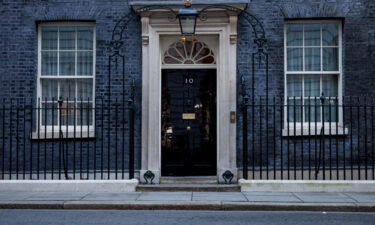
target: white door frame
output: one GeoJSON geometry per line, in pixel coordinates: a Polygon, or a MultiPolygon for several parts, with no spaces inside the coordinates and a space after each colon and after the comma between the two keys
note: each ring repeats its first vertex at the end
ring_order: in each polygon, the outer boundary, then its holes
{"type": "MultiPolygon", "coordinates": [[[[180,36],[180,30],[177,22],[170,22],[167,17],[161,20],[160,16],[154,19],[148,15],[142,15],[141,21],[142,23],[142,142],[142,156],[140,176],[141,182],[145,182],[144,175],[146,171],[151,171],[155,176],[153,183],[159,183],[161,171],[161,62],[161,55],[160,42],[162,37],[168,35],[180,36]]],[[[219,46],[217,47],[219,54],[215,56],[217,65],[217,174],[218,182],[224,182],[222,175],[227,170],[231,171],[234,175],[233,181],[237,181],[236,152],[236,123],[230,123],[230,113],[236,111],[236,59],[237,15],[228,15],[224,18],[221,13],[221,18],[214,19],[212,23],[206,22],[198,23],[196,35],[210,35],[217,36],[219,41],[219,46]]],[[[215,17],[215,14],[210,15],[215,17]]]]}

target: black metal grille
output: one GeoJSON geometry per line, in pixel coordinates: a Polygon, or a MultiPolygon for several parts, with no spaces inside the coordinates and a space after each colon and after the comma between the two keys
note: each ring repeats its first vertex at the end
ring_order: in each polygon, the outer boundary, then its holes
{"type": "Polygon", "coordinates": [[[0,111],[0,179],[123,179],[134,178],[134,127],[135,115],[133,99],[115,99],[110,102],[98,97],[94,101],[86,100],[52,99],[48,100],[22,99],[3,99],[0,111]]]}
{"type": "Polygon", "coordinates": [[[263,96],[256,97],[251,101],[245,96],[242,106],[242,118],[240,118],[242,127],[242,176],[246,179],[289,179],[300,180],[307,179],[336,180],[362,180],[375,179],[374,111],[375,105],[372,97],[343,97],[341,101],[337,101],[337,98],[317,97],[308,104],[302,104],[297,101],[295,96],[286,100],[279,97],[267,98],[263,96]],[[299,117],[304,119],[295,119],[299,117]]]}

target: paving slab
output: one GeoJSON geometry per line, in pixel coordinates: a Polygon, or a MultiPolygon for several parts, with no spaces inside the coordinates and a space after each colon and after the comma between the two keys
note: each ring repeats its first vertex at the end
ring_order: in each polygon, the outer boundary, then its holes
{"type": "Polygon", "coordinates": [[[79,200],[86,196],[89,193],[87,192],[40,192],[25,199],[27,200],[32,200],[51,201],[57,201],[62,200],[60,201],[75,200],[79,200]]]}
{"type": "Polygon", "coordinates": [[[143,192],[138,198],[137,200],[140,201],[191,201],[192,196],[192,192],[143,192]]]}
{"type": "Polygon", "coordinates": [[[294,196],[293,193],[289,192],[241,192],[248,196],[294,196]]]}
{"type": "Polygon", "coordinates": [[[122,192],[95,192],[87,193],[83,192],[79,193],[73,192],[0,192],[0,196],[3,200],[0,199],[0,209],[116,209],[139,210],[284,210],[303,211],[307,210],[320,211],[332,211],[375,212],[375,193],[308,193],[248,192],[244,193],[238,192],[135,192],[126,193],[122,192]]]}
{"type": "Polygon", "coordinates": [[[99,192],[95,192],[87,195],[83,198],[80,200],[87,201],[107,201],[111,200],[116,201],[133,201],[137,199],[137,198],[142,194],[138,192],[122,193],[113,193],[99,192]]]}
{"type": "Polygon", "coordinates": [[[240,192],[193,192],[193,196],[192,200],[195,201],[236,201],[238,202],[247,201],[246,197],[240,192]]]}
{"type": "Polygon", "coordinates": [[[309,203],[355,203],[356,201],[345,195],[341,193],[294,193],[294,195],[295,195],[304,202],[309,203]]]}
{"type": "Polygon", "coordinates": [[[11,201],[24,200],[38,193],[36,192],[0,192],[0,201],[4,201],[9,200],[11,201]]]}
{"type": "Polygon", "coordinates": [[[360,203],[375,203],[375,193],[345,193],[346,195],[350,197],[356,201],[360,203]]]}
{"type": "Polygon", "coordinates": [[[245,197],[251,202],[301,202],[302,204],[302,200],[301,200],[291,193],[288,193],[276,195],[277,194],[271,195],[265,195],[259,194],[255,195],[253,194],[244,193],[245,197]]]}

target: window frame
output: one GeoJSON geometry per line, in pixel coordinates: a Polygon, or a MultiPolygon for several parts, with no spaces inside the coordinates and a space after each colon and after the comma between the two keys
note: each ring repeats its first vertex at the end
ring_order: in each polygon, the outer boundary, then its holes
{"type": "MultiPolygon", "coordinates": [[[[284,25],[284,97],[284,118],[283,136],[315,135],[316,131],[318,135],[320,135],[321,129],[324,125],[324,134],[339,135],[345,134],[347,131],[343,128],[342,95],[343,90],[342,83],[343,76],[342,53],[342,20],[336,19],[318,19],[314,20],[310,19],[302,19],[300,20],[285,20],[284,25]],[[287,108],[288,98],[288,94],[287,75],[303,75],[302,79],[306,75],[338,75],[338,92],[337,99],[339,107],[338,108],[338,122],[322,122],[321,120],[316,122],[305,122],[303,119],[302,122],[288,122],[287,108]],[[338,27],[338,71],[323,71],[323,57],[322,53],[324,47],[334,47],[332,46],[324,46],[321,40],[320,45],[315,47],[321,49],[320,61],[321,65],[321,70],[317,71],[288,71],[288,57],[287,52],[288,48],[287,43],[287,28],[288,24],[314,24],[317,23],[337,23],[338,27]],[[340,128],[336,131],[336,127],[340,128]]],[[[292,46],[292,48],[303,48],[302,54],[303,60],[302,69],[305,70],[305,48],[312,48],[309,46],[305,46],[304,33],[303,31],[303,42],[302,46],[292,46]]],[[[300,96],[295,96],[296,100],[300,99],[300,96]]],[[[320,86],[322,86],[321,80],[322,76],[320,77],[320,86]]],[[[320,34],[322,41],[322,31],[321,29],[320,34]]],[[[328,97],[327,95],[326,101],[328,101],[328,97]]],[[[308,97],[304,97],[302,98],[307,99],[308,97]]],[[[304,112],[301,113],[304,117],[304,112]]]]}
{"type": "MultiPolygon", "coordinates": [[[[96,22],[40,22],[37,29],[38,35],[38,44],[37,53],[38,57],[37,66],[37,92],[36,109],[41,108],[40,112],[36,112],[36,125],[37,123],[36,131],[32,135],[32,139],[55,138],[59,138],[59,129],[61,128],[64,136],[67,135],[67,138],[90,138],[94,137],[95,117],[95,96],[96,74],[96,22]],[[42,76],[42,27],[93,27],[93,47],[92,51],[93,55],[92,75],[77,76],[65,75],[61,76],[58,74],[55,76],[42,76]],[[92,117],[91,125],[60,125],[58,121],[56,125],[43,125],[42,117],[43,113],[42,104],[44,101],[42,98],[42,80],[45,79],[64,80],[68,79],[76,81],[80,79],[92,79],[92,98],[90,103],[92,104],[92,110],[90,110],[92,117]]],[[[77,57],[75,57],[75,65],[77,65],[77,57]]],[[[87,100],[82,100],[83,104],[87,103],[87,100]]],[[[56,113],[60,113],[60,110],[56,108],[56,113]]],[[[80,104],[81,101],[77,99],[77,104],[80,104]]],[[[57,59],[57,64],[59,64],[59,59],[57,59]]],[[[60,48],[56,51],[60,52],[60,48]]],[[[77,48],[73,51],[77,52],[77,48]]],[[[76,67],[74,71],[78,71],[76,67]]]]}

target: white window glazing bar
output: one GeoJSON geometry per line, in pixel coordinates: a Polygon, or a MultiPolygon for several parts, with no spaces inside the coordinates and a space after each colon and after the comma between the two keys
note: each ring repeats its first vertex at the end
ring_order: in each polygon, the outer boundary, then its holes
{"type": "Polygon", "coordinates": [[[303,59],[302,66],[302,71],[305,71],[305,26],[303,23],[302,28],[302,47],[303,45],[302,50],[302,61],[303,59]]]}

